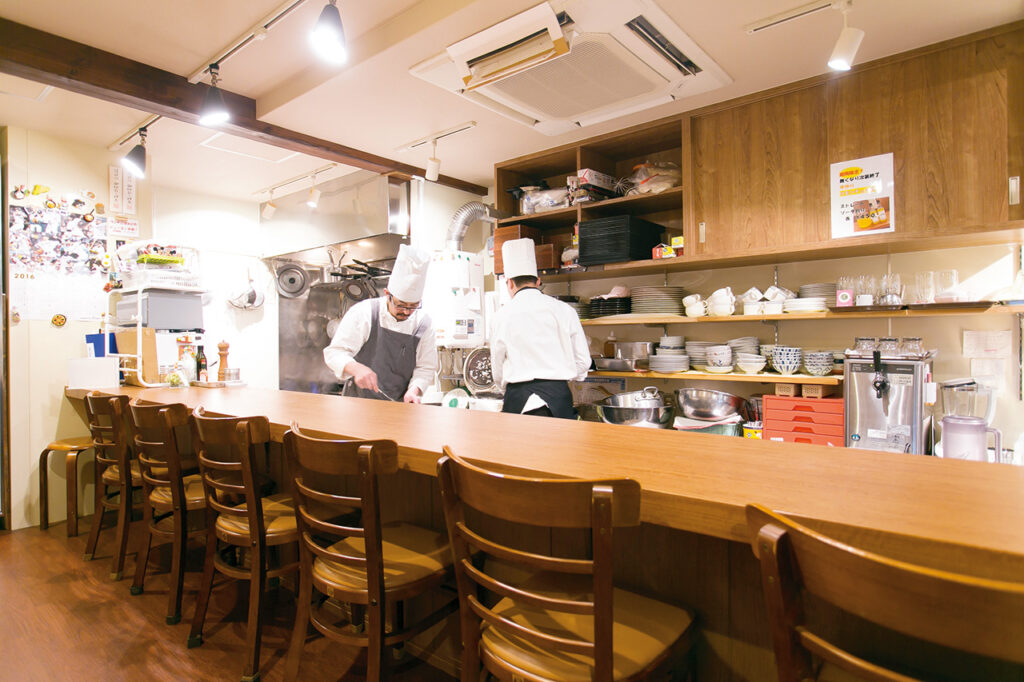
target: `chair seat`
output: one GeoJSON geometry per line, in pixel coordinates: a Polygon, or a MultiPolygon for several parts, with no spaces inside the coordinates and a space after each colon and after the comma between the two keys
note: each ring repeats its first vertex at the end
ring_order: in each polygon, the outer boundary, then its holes
{"type": "MultiPolygon", "coordinates": [[[[624,679],[643,671],[679,639],[692,626],[693,616],[684,609],[627,591],[615,588],[613,597],[614,613],[613,636],[613,679],[624,679]]],[[[480,643],[482,655],[489,654],[529,673],[549,679],[584,682],[592,679],[592,659],[587,656],[557,651],[514,636],[489,625],[482,631],[480,643]]],[[[494,607],[494,612],[521,625],[555,636],[571,639],[593,641],[593,617],[547,610],[524,604],[515,605],[508,599],[503,599],[494,607]]],[[[545,589],[530,589],[547,596],[579,599],[579,594],[557,594],[545,589]]]]}
{"type": "MultiPolygon", "coordinates": [[[[296,534],[296,520],[293,500],[289,494],[281,493],[261,498],[265,526],[268,538],[275,536],[278,540],[283,535],[296,534]]],[[[216,521],[216,529],[223,533],[248,538],[249,534],[249,525],[246,517],[235,516],[227,514],[220,514],[216,521]]],[[[241,511],[247,510],[244,502],[233,507],[241,511]]]]}
{"type": "MultiPolygon", "coordinates": [[[[419,526],[405,523],[393,523],[382,526],[382,548],[385,589],[396,589],[443,571],[451,564],[451,552],[445,535],[419,526]]],[[[315,579],[344,590],[367,590],[365,569],[346,565],[318,557],[314,559],[312,571],[315,579]]],[[[362,558],[366,556],[364,538],[350,537],[330,545],[330,551],[362,558]]]]}
{"type": "MultiPolygon", "coordinates": [[[[114,464],[109,466],[103,471],[102,480],[104,484],[113,486],[120,484],[120,474],[119,465],[114,464]]],[[[142,485],[141,473],[138,460],[132,460],[130,464],[131,480],[131,485],[137,487],[142,485]]]]}
{"type": "MultiPolygon", "coordinates": [[[[199,509],[205,506],[205,494],[200,474],[185,476],[182,480],[183,484],[186,509],[190,510],[199,509]]],[[[156,486],[150,494],[150,502],[157,510],[170,510],[173,506],[171,488],[167,486],[156,486]]]]}
{"type": "Polygon", "coordinates": [[[84,436],[80,437],[66,438],[53,441],[47,446],[47,450],[52,451],[56,451],[69,452],[88,449],[92,447],[93,441],[91,436],[84,436]]]}

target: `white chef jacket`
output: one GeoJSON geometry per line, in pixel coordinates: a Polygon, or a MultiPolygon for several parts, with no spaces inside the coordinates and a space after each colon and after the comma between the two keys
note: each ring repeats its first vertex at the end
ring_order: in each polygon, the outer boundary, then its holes
{"type": "Polygon", "coordinates": [[[536,379],[557,380],[581,380],[586,378],[591,362],[589,347],[577,313],[567,304],[544,294],[539,289],[528,288],[519,291],[496,315],[490,347],[493,378],[502,390],[508,383],[518,383],[536,379]]]}
{"type": "MultiPolygon", "coordinates": [[[[371,322],[372,299],[362,301],[350,308],[339,324],[329,346],[324,349],[325,362],[343,383],[350,375],[343,370],[350,363],[369,338],[371,322]]],[[[416,350],[416,365],[408,388],[419,387],[421,395],[433,383],[438,363],[433,327],[429,325],[418,342],[416,350]]],[[[425,314],[422,310],[417,310],[404,321],[400,321],[393,317],[387,307],[387,296],[379,298],[379,324],[382,328],[410,335],[414,334],[425,314]]],[[[401,400],[401,395],[394,398],[401,400]]]]}

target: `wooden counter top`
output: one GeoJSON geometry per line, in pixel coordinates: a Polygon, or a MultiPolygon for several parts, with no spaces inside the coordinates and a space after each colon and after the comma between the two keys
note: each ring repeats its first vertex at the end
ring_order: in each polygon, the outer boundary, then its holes
{"type": "MultiPolygon", "coordinates": [[[[305,428],[356,438],[391,438],[399,443],[402,466],[422,474],[435,475],[435,463],[444,444],[464,456],[485,462],[563,476],[635,478],[643,487],[643,518],[646,522],[736,541],[746,542],[744,506],[751,501],[841,530],[878,548],[891,547],[906,557],[931,556],[944,565],[968,570],[980,559],[1005,565],[998,575],[1024,566],[1024,467],[946,460],[929,457],[791,444],[591,423],[252,388],[198,389],[149,389],[126,387],[113,391],[159,403],[179,402],[230,415],[266,415],[274,425],[277,440],[292,420],[305,428]]],[[[85,391],[67,391],[70,398],[81,398],[85,391]]]]}

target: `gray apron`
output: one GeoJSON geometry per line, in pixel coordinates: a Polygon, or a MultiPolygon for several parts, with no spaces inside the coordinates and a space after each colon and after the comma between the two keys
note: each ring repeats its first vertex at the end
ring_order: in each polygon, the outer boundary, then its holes
{"type": "MultiPolygon", "coordinates": [[[[419,341],[429,327],[429,317],[424,314],[414,333],[408,334],[383,328],[379,324],[381,298],[371,300],[371,324],[369,336],[363,346],[355,356],[354,360],[372,369],[377,375],[379,388],[394,400],[401,401],[406,392],[416,366],[416,352],[419,341]]],[[[354,379],[349,376],[344,385],[341,395],[385,400],[380,394],[356,386],[354,379]]]]}

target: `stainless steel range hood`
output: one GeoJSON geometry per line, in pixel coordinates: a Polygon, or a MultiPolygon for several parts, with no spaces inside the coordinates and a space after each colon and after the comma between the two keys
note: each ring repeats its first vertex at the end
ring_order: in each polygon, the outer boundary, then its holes
{"type": "Polygon", "coordinates": [[[327,267],[331,262],[325,247],[332,247],[337,266],[357,259],[365,262],[395,258],[399,244],[408,239],[410,208],[410,182],[365,171],[359,171],[315,186],[321,192],[316,209],[308,207],[309,188],[275,199],[276,210],[271,220],[260,220],[267,248],[264,258],[298,262],[327,267]]]}

